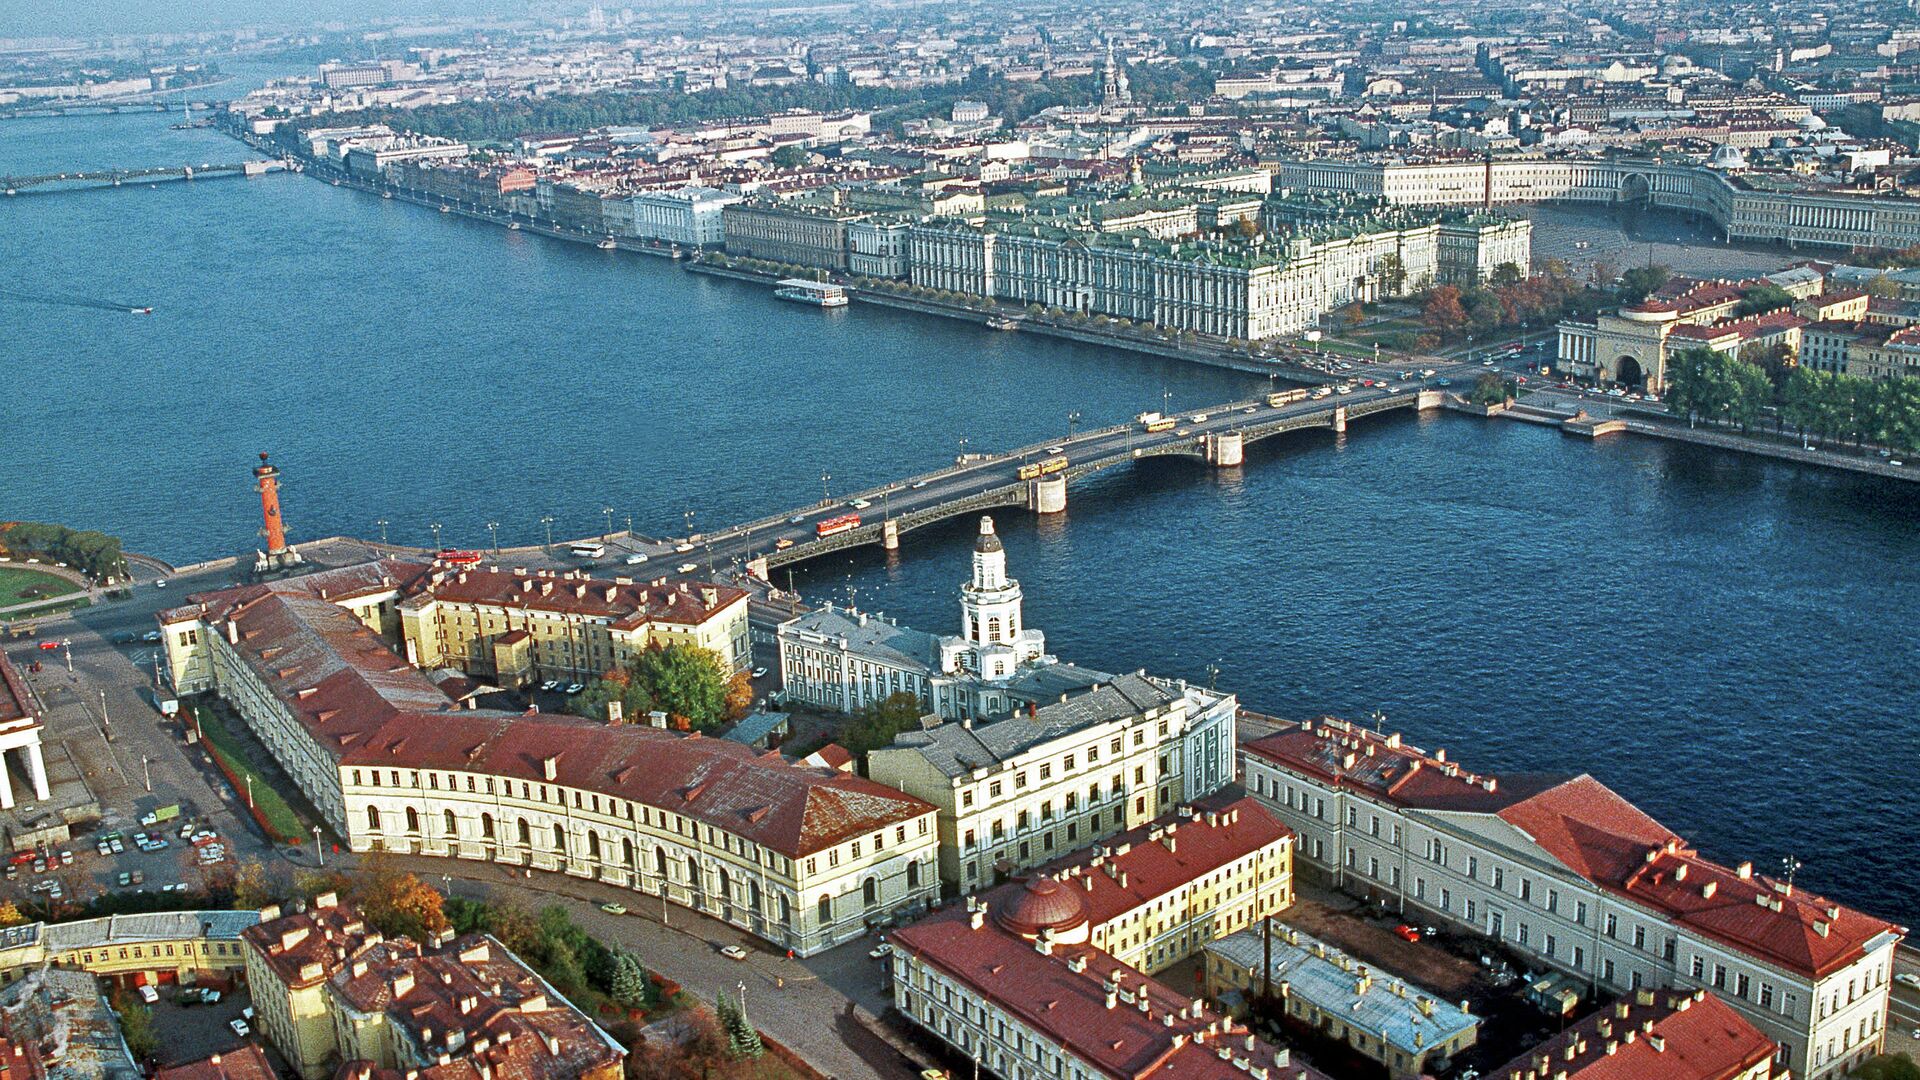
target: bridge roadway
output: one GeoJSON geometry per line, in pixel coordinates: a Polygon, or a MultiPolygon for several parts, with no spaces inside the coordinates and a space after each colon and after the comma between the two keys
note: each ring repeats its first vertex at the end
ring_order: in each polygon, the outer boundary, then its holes
{"type": "Polygon", "coordinates": [[[147,167],[138,169],[121,169],[18,176],[0,176],[0,193],[11,196],[32,188],[55,184],[73,186],[118,186],[123,183],[144,180],[191,180],[197,177],[236,174],[251,176],[288,168],[285,161],[255,161],[229,163],[147,167]]]}
{"type": "Polygon", "coordinates": [[[770,570],[857,546],[888,543],[909,531],[956,516],[1005,507],[1022,507],[1047,512],[1037,480],[1021,480],[1020,467],[1060,455],[1070,463],[1058,476],[1069,482],[1129,461],[1158,456],[1186,456],[1212,464],[1238,465],[1243,446],[1291,431],[1320,428],[1344,431],[1346,422],[1382,412],[1440,407],[1443,395],[1415,380],[1388,388],[1360,388],[1272,408],[1262,397],[1178,414],[1173,430],[1148,434],[1138,422],[1081,432],[1072,437],[964,460],[951,467],[725,529],[673,541],[620,538],[610,545],[609,562],[621,569],[620,556],[645,553],[648,570],[633,573],[711,576],[730,567],[747,568],[765,580],[770,570]],[[819,522],[853,512],[862,517],[859,527],[823,538],[815,533],[819,522]],[[858,499],[871,504],[861,509],[850,505],[858,499]]]}

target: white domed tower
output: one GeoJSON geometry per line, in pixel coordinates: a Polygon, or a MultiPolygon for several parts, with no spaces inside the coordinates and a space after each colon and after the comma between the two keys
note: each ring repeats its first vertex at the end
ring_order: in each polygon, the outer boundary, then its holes
{"type": "Polygon", "coordinates": [[[1004,549],[990,517],[982,517],[974,549],[971,580],[961,586],[962,634],[942,640],[942,668],[951,673],[963,670],[987,680],[1010,677],[1019,665],[1037,659],[1045,652],[1042,632],[1025,628],[1022,623],[1022,591],[1018,581],[1007,576],[1004,549]]]}

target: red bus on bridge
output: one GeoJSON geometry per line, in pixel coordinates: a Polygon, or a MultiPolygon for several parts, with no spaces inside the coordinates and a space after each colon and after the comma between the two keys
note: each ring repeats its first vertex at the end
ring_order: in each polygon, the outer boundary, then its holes
{"type": "Polygon", "coordinates": [[[857,514],[846,514],[821,521],[816,526],[816,533],[818,537],[825,537],[854,529],[861,524],[861,517],[857,514]]]}

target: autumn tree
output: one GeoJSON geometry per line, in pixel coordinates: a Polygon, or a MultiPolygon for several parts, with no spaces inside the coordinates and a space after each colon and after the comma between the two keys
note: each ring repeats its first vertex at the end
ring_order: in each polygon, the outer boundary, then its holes
{"type": "Polygon", "coordinates": [[[0,901],[0,928],[5,928],[21,925],[28,921],[12,899],[0,901]]]}
{"type": "Polygon", "coordinates": [[[1423,309],[1422,318],[1424,324],[1442,335],[1451,335],[1458,332],[1468,324],[1468,315],[1461,302],[1461,292],[1456,286],[1442,285],[1430,291],[1423,309]]]}
{"type": "MultiPolygon", "coordinates": [[[[652,645],[632,658],[626,665],[606,674],[570,700],[568,709],[576,714],[602,720],[607,719],[607,701],[619,700],[629,720],[655,710],[667,712],[671,725],[679,730],[704,730],[718,726],[734,715],[730,694],[733,675],[718,653],[700,646],[676,643],[668,645],[652,645]]],[[[747,701],[752,701],[749,687],[747,701]]]]}

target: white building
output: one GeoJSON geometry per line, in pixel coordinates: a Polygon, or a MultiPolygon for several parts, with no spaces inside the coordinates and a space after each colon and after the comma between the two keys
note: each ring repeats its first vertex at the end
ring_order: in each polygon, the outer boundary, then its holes
{"type": "Polygon", "coordinates": [[[1498,940],[1536,963],[1575,976],[1602,994],[1650,988],[1709,989],[1780,1045],[1780,1062],[1810,1080],[1839,1075],[1882,1050],[1894,950],[1905,930],[1753,871],[1750,863],[1732,869],[1705,860],[1682,839],[1590,777],[1480,776],[1433,752],[1342,722],[1323,720],[1294,726],[1242,748],[1244,783],[1298,835],[1298,862],[1346,889],[1498,940]]]}
{"type": "Polygon", "coordinates": [[[741,201],[741,195],[701,186],[689,186],[674,190],[645,192],[619,200],[607,210],[610,225],[615,225],[616,235],[626,235],[690,247],[717,247],[723,243],[722,208],[741,201]]]}

